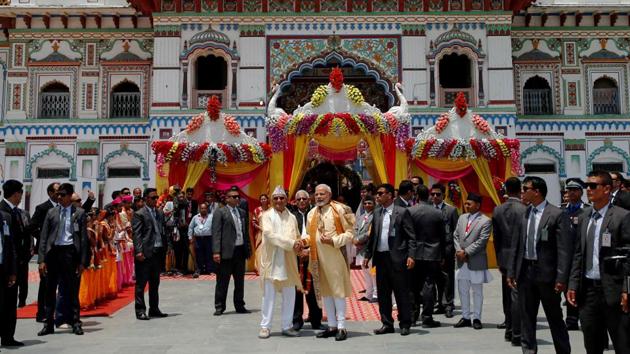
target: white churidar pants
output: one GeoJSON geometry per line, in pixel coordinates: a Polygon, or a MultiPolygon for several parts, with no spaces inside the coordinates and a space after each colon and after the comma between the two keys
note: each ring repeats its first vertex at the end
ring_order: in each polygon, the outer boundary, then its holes
{"type": "MultiPolygon", "coordinates": [[[[261,309],[262,316],[261,327],[264,328],[271,329],[276,292],[272,280],[264,280],[264,293],[262,303],[262,311],[261,309]]],[[[287,330],[293,327],[293,316],[295,300],[295,287],[284,287],[282,290],[282,310],[281,312],[282,330],[287,330]]]]}
{"type": "Polygon", "coordinates": [[[323,297],[324,306],[327,314],[328,320],[328,326],[331,328],[345,329],[346,300],[345,298],[323,297]]]}
{"type": "Polygon", "coordinates": [[[371,260],[367,267],[363,267],[363,264],[361,264],[362,271],[364,278],[366,292],[365,295],[367,299],[377,298],[377,289],[376,285],[375,276],[371,274],[371,260]]]}
{"type": "Polygon", "coordinates": [[[475,284],[470,282],[472,281],[465,279],[458,279],[458,289],[460,297],[462,316],[465,319],[471,319],[471,315],[473,320],[477,319],[481,320],[482,309],[483,301],[483,284],[475,284]],[[472,287],[473,304],[473,308],[472,313],[470,307],[470,291],[472,287]]]}

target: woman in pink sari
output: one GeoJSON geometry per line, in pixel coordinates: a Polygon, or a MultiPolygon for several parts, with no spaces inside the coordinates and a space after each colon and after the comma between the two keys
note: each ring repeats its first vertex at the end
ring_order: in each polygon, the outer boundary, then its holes
{"type": "MultiPolygon", "coordinates": [[[[261,205],[253,210],[252,224],[254,232],[254,255],[256,255],[261,244],[262,240],[262,227],[260,223],[262,213],[269,209],[270,206],[269,201],[269,197],[265,194],[261,194],[259,200],[261,205]]],[[[255,268],[257,274],[259,267],[256,261],[255,268]]],[[[255,259],[257,260],[257,256],[255,259]]]]}

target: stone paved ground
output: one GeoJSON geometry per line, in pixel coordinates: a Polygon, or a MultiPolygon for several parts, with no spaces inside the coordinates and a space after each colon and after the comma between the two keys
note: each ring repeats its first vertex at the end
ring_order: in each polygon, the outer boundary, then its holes
{"type": "MultiPolygon", "coordinates": [[[[261,340],[257,338],[260,319],[261,290],[257,281],[247,281],[245,286],[247,307],[252,310],[252,314],[236,314],[229,297],[227,312],[221,317],[212,317],[214,282],[191,280],[162,281],[160,290],[162,310],[172,315],[168,318],[145,321],[136,321],[132,303],[110,318],[95,317],[83,319],[85,335],[80,337],[72,334],[67,330],[57,330],[55,334],[43,337],[35,336],[42,325],[31,319],[18,321],[16,339],[24,341],[27,345],[21,349],[1,348],[6,353],[79,353],[83,354],[112,353],[258,353],[391,353],[519,353],[521,348],[515,348],[503,341],[503,330],[496,329],[496,324],[502,321],[499,276],[495,271],[495,280],[485,286],[485,300],[483,318],[485,328],[479,331],[470,328],[456,329],[451,326],[460,318],[447,319],[440,315],[435,317],[444,324],[441,328],[426,330],[416,327],[408,337],[401,337],[398,333],[381,336],[372,335],[372,330],[380,326],[380,322],[348,322],[349,338],[344,342],[336,342],[332,339],[317,339],[307,325],[300,338],[284,338],[279,335],[279,307],[275,313],[274,327],[271,339],[261,340]]],[[[554,353],[550,334],[541,308],[538,336],[540,353],[554,353]]],[[[574,353],[584,353],[581,332],[571,332],[571,341],[574,353]]],[[[37,283],[30,283],[29,302],[36,298],[37,283]]]]}

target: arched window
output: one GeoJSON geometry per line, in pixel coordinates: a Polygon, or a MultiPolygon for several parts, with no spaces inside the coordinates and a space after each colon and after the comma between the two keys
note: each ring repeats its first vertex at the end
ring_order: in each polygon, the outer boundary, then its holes
{"type": "Polygon", "coordinates": [[[441,106],[451,106],[458,92],[464,92],[468,101],[472,106],[473,90],[472,62],[470,58],[463,54],[452,53],[443,56],[439,63],[439,83],[442,99],[441,106]]]}
{"type": "Polygon", "coordinates": [[[39,118],[69,118],[70,106],[70,95],[69,88],[65,85],[56,81],[51,83],[50,83],[43,87],[40,94],[39,107],[39,118]]]}
{"type": "Polygon", "coordinates": [[[113,87],[110,108],[110,118],[137,118],[141,117],[141,95],[139,87],[135,83],[125,80],[113,87]]]}
{"type": "Polygon", "coordinates": [[[538,115],[553,114],[552,95],[551,88],[547,80],[537,75],[528,79],[525,83],[523,90],[523,112],[527,115],[538,115]]]}
{"type": "Polygon", "coordinates": [[[593,110],[594,114],[620,114],[619,94],[619,90],[616,82],[608,77],[603,77],[596,80],[593,85],[593,110]]]}
{"type": "Polygon", "coordinates": [[[198,57],[195,63],[195,77],[194,81],[196,96],[194,101],[196,104],[196,108],[205,108],[208,100],[210,96],[215,95],[219,96],[224,105],[226,104],[225,100],[227,96],[226,89],[228,85],[228,66],[226,60],[222,57],[210,54],[210,55],[198,57]]]}

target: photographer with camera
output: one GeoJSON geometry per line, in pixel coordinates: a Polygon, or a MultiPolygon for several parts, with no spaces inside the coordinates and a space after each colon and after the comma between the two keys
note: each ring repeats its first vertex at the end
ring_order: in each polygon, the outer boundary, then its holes
{"type": "Polygon", "coordinates": [[[627,285],[627,270],[619,259],[623,249],[630,246],[630,213],[622,208],[611,204],[610,199],[612,187],[612,179],[610,174],[604,171],[591,171],[586,184],[588,198],[593,205],[591,212],[586,212],[579,216],[577,229],[579,241],[575,249],[567,296],[568,301],[579,309],[579,315],[582,327],[586,352],[590,354],[603,352],[604,344],[602,340],[608,331],[617,354],[630,353],[630,318],[628,314],[627,285]]]}

